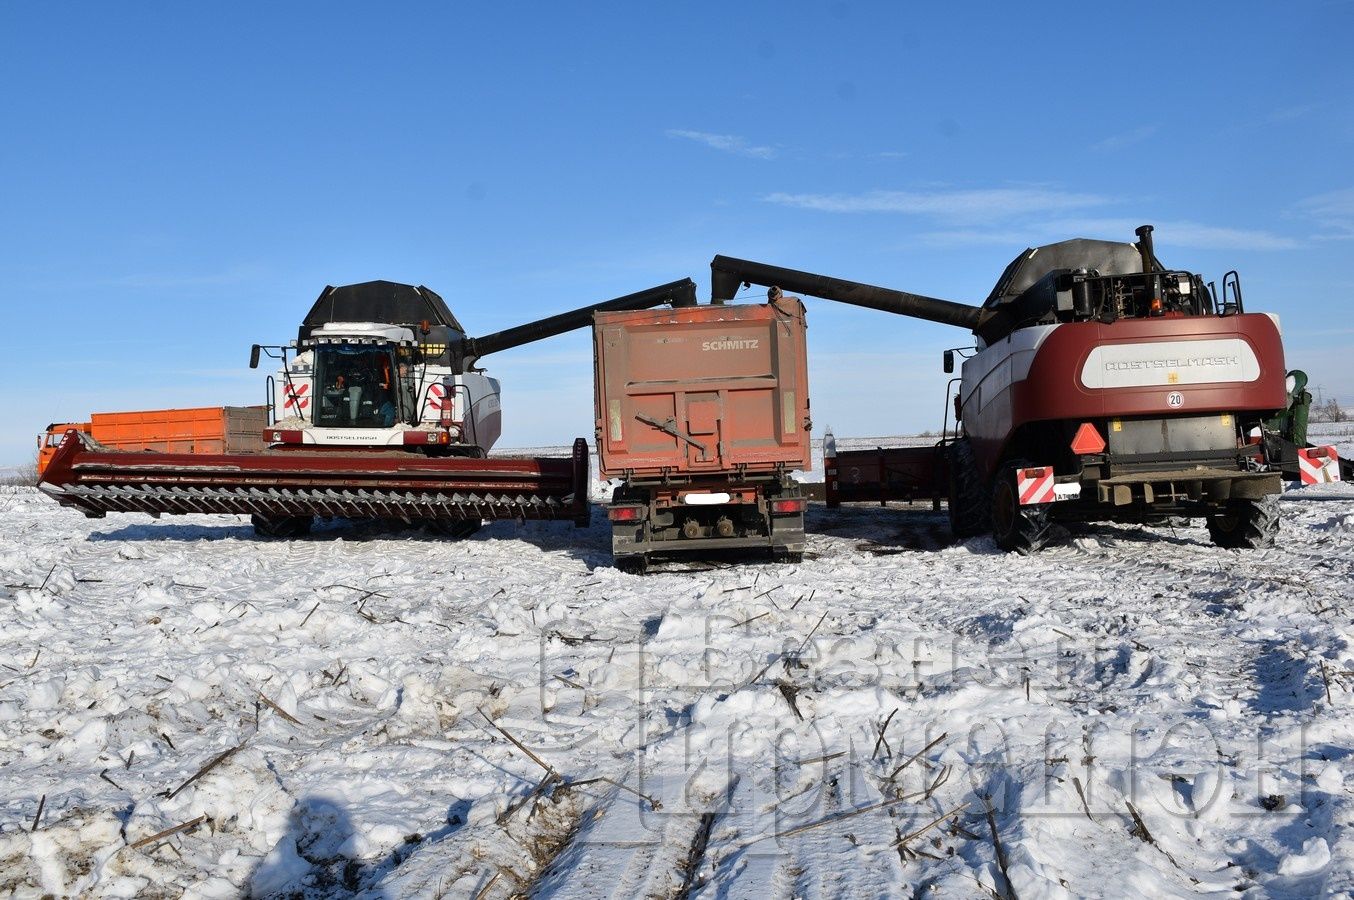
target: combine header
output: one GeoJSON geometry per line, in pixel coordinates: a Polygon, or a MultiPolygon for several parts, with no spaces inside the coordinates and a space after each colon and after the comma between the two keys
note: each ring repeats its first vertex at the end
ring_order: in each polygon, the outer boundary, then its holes
{"type": "Polygon", "coordinates": [[[432,458],[421,454],[327,450],[203,455],[183,453],[144,453],[100,450],[86,435],[72,430],[66,435],[47,468],[42,489],[61,503],[98,518],[109,512],[250,514],[258,531],[278,535],[304,532],[314,516],[422,521],[452,531],[465,530],[485,519],[570,519],[587,524],[588,449],[582,438],[575,442],[572,458],[503,459],[432,458]]]}
{"type": "Polygon", "coordinates": [[[1198,274],[1164,268],[1154,255],[1151,226],[1142,226],[1136,244],[1078,239],[1026,250],[1009,265],[981,307],[720,256],[711,263],[714,298],[732,297],[742,283],[754,283],[973,330],[975,346],[945,353],[945,372],[952,372],[956,352],[965,358],[953,409],[959,427],[934,448],[862,451],[828,460],[828,498],[907,496],[912,499],[947,498],[954,535],[963,537],[991,530],[1001,548],[1029,552],[1043,546],[1053,521],[1156,521],[1170,516],[1205,517],[1213,542],[1222,547],[1264,547],[1273,543],[1278,517],[1274,501],[1284,475],[1301,458],[1292,433],[1280,425],[1291,402],[1277,317],[1244,312],[1238,275],[1229,271],[1219,294],[1198,274]],[[855,480],[843,490],[839,472],[849,464],[855,480]]]}
{"type": "Polygon", "coordinates": [[[326,288],[307,316],[293,345],[252,348],[251,368],[265,352],[283,364],[268,386],[272,420],[262,432],[269,449],[262,452],[212,454],[115,452],[76,430],[67,433],[47,466],[40,487],[49,496],[94,518],[110,512],[250,514],[257,533],[288,537],[308,531],[315,517],[377,518],[427,523],[455,536],[471,533],[486,519],[562,518],[586,525],[589,513],[587,445],[576,440],[571,458],[486,458],[500,432],[499,384],[475,365],[480,357],[589,325],[595,311],[646,309],[663,303],[693,305],[695,284],[682,280],[478,338],[469,338],[440,297],[426,288],[385,282],[326,288]]]}

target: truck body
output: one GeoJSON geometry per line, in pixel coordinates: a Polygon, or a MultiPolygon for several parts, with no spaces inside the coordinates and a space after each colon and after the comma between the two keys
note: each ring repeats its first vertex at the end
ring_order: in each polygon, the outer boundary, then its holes
{"type": "Polygon", "coordinates": [[[642,570],[651,556],[731,548],[766,548],[782,559],[802,556],[804,497],[790,473],[811,466],[805,315],[802,303],[794,297],[779,297],[767,304],[697,306],[658,311],[598,313],[594,319],[596,441],[602,477],[620,480],[608,510],[613,526],[613,553],[620,567],[642,570]]]}
{"type": "Polygon", "coordinates": [[[264,448],[264,430],[268,422],[268,408],[263,406],[227,406],[133,411],[91,414],[89,423],[53,423],[39,439],[38,474],[43,474],[67,431],[73,430],[87,435],[104,448],[120,451],[150,451],[185,454],[212,454],[259,451],[264,448]]]}

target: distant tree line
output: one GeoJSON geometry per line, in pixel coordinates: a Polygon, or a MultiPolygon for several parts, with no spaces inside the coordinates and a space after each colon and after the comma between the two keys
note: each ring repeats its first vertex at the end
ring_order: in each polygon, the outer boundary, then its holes
{"type": "Polygon", "coordinates": [[[1343,406],[1336,397],[1322,398],[1320,388],[1318,388],[1318,395],[1311,408],[1310,421],[1320,423],[1335,423],[1349,421],[1351,417],[1351,410],[1343,406]]]}

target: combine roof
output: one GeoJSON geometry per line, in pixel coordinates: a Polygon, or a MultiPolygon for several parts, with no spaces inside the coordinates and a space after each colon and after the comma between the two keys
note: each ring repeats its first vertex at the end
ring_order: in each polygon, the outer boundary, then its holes
{"type": "Polygon", "coordinates": [[[343,286],[326,286],[301,324],[302,340],[313,328],[332,322],[373,322],[413,327],[424,321],[434,325],[444,325],[464,334],[463,329],[442,298],[427,287],[378,280],[343,286]]]}
{"type": "Polygon", "coordinates": [[[1051,271],[1059,269],[1080,269],[1097,270],[1101,276],[1134,274],[1142,271],[1142,258],[1136,245],[1131,243],[1086,239],[1072,239],[1025,250],[1008,265],[983,306],[992,307],[1005,300],[1020,295],[1051,271]]]}

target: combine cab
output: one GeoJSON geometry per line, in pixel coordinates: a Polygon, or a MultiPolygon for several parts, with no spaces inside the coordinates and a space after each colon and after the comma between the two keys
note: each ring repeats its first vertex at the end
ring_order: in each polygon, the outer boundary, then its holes
{"type": "Polygon", "coordinates": [[[268,449],[257,453],[121,453],[76,430],[67,433],[46,467],[40,488],[60,503],[97,518],[110,512],[250,514],[259,534],[285,536],[307,532],[315,517],[375,518],[427,523],[453,534],[470,534],[485,519],[564,518],[584,525],[588,518],[586,442],[577,440],[571,458],[513,459],[487,458],[500,433],[499,384],[474,365],[480,357],[591,324],[594,311],[644,309],[664,303],[687,306],[695,302],[694,283],[685,279],[478,338],[468,338],[441,298],[426,288],[379,281],[324,290],[308,314],[293,345],[252,348],[251,368],[266,354],[281,361],[279,373],[270,379],[271,422],[262,430],[268,449]]]}
{"type": "Polygon", "coordinates": [[[953,371],[956,352],[964,357],[953,408],[959,428],[936,447],[841,454],[828,461],[828,498],[881,499],[898,490],[915,499],[946,497],[956,537],[991,531],[1002,548],[1030,552],[1045,544],[1051,523],[1062,521],[1150,522],[1173,516],[1205,518],[1214,543],[1226,547],[1262,547],[1272,544],[1277,527],[1276,493],[1297,447],[1273,425],[1291,403],[1277,318],[1244,311],[1237,273],[1226,274],[1220,295],[1197,274],[1164,268],[1154,255],[1150,226],[1141,227],[1137,244],[1075,239],[1025,251],[1008,266],[984,305],[978,307],[720,256],[712,262],[715,297],[732,296],[741,283],[755,283],[971,329],[976,346],[946,353],[946,372],[953,371]],[[858,481],[843,486],[843,471],[853,469],[858,481]]]}

